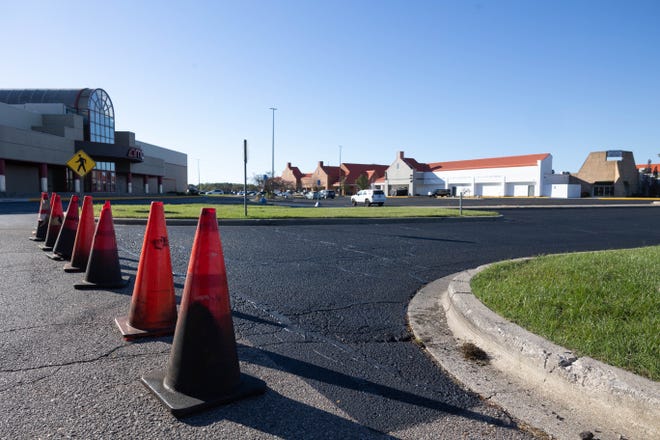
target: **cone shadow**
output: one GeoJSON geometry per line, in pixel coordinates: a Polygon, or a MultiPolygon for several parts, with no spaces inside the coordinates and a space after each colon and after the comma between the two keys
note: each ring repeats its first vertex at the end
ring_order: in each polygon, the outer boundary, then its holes
{"type": "MultiPolygon", "coordinates": [[[[367,394],[371,398],[390,400],[415,407],[427,409],[483,422],[497,426],[512,429],[518,429],[516,422],[505,422],[497,418],[471,410],[466,407],[457,406],[438,399],[402,390],[320,366],[287,356],[263,349],[257,349],[271,362],[264,362],[264,356],[256,356],[251,361],[255,364],[260,364],[265,367],[273,367],[268,363],[273,362],[281,369],[307,380],[324,383],[339,388],[367,394]]],[[[348,408],[343,409],[359,421],[361,416],[352,413],[348,408]]]]}
{"type": "Polygon", "coordinates": [[[110,290],[115,291],[124,289],[128,285],[130,281],[130,277],[123,276],[118,279],[105,283],[90,282],[83,280],[73,285],[76,290],[110,290]]]}
{"type": "Polygon", "coordinates": [[[233,406],[223,407],[207,414],[191,415],[181,421],[187,425],[197,427],[209,426],[219,420],[228,420],[240,425],[248,427],[275,438],[284,439],[314,438],[318,440],[323,439],[333,440],[340,439],[374,439],[385,440],[398,438],[381,432],[373,431],[368,427],[327,411],[296,400],[269,389],[262,399],[251,401],[245,407],[233,406]]]}

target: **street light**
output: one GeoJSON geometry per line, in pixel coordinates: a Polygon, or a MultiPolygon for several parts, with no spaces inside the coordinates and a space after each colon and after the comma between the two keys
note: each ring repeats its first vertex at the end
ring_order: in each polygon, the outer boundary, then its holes
{"type": "Polygon", "coordinates": [[[274,178],[274,155],[275,145],[274,141],[275,127],[275,111],[278,108],[272,107],[270,109],[272,112],[272,155],[271,174],[271,178],[274,178]]]}
{"type": "Polygon", "coordinates": [[[341,165],[342,145],[339,145],[339,172],[338,191],[339,195],[341,196],[343,195],[342,190],[342,183],[341,178],[342,174],[341,165]]]}

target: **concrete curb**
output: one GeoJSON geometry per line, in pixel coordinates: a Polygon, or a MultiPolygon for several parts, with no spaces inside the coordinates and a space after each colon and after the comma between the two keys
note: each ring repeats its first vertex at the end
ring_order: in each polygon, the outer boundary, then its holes
{"type": "Polygon", "coordinates": [[[506,410],[515,418],[543,431],[554,438],[576,439],[583,431],[594,431],[596,439],[660,439],[660,384],[587,357],[578,358],[570,351],[529,332],[495,314],[483,305],[471,292],[470,279],[487,266],[482,266],[436,281],[423,288],[410,303],[408,313],[409,322],[416,337],[445,369],[467,387],[506,410]],[[459,346],[468,341],[472,342],[489,354],[489,365],[480,365],[464,359],[459,346]]]}
{"type": "MultiPolygon", "coordinates": [[[[371,224],[388,223],[386,224],[409,223],[455,222],[476,221],[496,221],[501,220],[504,216],[498,215],[496,216],[427,217],[391,218],[301,218],[279,219],[219,219],[218,223],[220,227],[225,226],[284,226],[307,225],[348,225],[371,224]]],[[[199,219],[166,219],[166,224],[173,226],[196,226],[199,219]]],[[[113,218],[114,224],[133,225],[146,225],[147,218],[139,219],[127,218],[113,218]]]]}

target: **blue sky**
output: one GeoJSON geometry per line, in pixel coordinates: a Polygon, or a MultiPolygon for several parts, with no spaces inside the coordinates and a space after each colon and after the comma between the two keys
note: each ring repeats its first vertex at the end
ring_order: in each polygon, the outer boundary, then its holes
{"type": "Polygon", "coordinates": [[[271,171],[272,106],[279,108],[275,113],[275,172],[278,176],[288,162],[310,173],[320,159],[330,166],[342,162],[391,164],[400,150],[421,162],[432,162],[551,152],[555,171],[578,171],[589,152],[610,149],[632,150],[638,163],[660,160],[660,1],[457,1],[377,1],[373,0],[279,1],[57,1],[2,1],[2,88],[104,88],[114,102],[117,129],[134,131],[139,140],[188,153],[190,182],[243,182],[242,142],[249,140],[248,178],[271,171]]]}

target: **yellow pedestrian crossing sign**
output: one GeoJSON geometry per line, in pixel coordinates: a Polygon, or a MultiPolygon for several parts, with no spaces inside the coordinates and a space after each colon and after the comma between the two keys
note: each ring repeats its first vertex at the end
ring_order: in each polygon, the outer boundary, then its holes
{"type": "Polygon", "coordinates": [[[83,150],[78,150],[74,155],[67,163],[70,168],[81,177],[85,175],[95,167],[96,163],[93,159],[86,154],[83,150]]]}

